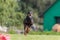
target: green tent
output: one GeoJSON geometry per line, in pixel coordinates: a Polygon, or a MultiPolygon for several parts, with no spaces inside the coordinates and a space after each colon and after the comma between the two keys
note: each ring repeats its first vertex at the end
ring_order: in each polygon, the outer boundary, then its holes
{"type": "Polygon", "coordinates": [[[56,17],[60,19],[60,0],[58,0],[47,10],[44,14],[44,21],[43,19],[44,23],[43,26],[44,24],[44,30],[48,30],[48,31],[52,30],[53,25],[57,23],[57,21],[60,21],[56,19],[56,17]]]}

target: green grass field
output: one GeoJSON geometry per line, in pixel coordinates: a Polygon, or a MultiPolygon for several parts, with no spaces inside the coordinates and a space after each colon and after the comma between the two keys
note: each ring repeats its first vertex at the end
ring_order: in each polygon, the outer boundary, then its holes
{"type": "Polygon", "coordinates": [[[23,35],[13,34],[11,34],[11,40],[60,40],[60,36],[58,35],[26,35],[28,36],[23,35]]]}

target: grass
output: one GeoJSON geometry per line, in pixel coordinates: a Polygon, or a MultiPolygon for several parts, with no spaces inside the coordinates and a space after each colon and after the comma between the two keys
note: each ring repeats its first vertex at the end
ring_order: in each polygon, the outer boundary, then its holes
{"type": "Polygon", "coordinates": [[[60,32],[47,31],[42,32],[38,31],[30,31],[28,35],[26,36],[22,34],[10,34],[11,38],[11,40],[60,40],[60,32]]]}
{"type": "Polygon", "coordinates": [[[28,36],[16,34],[11,34],[11,40],[60,40],[60,36],[58,35],[26,35],[28,36]]]}
{"type": "Polygon", "coordinates": [[[32,31],[28,33],[31,35],[60,35],[60,32],[59,32],[47,31],[39,32],[41,31],[32,31]]]}

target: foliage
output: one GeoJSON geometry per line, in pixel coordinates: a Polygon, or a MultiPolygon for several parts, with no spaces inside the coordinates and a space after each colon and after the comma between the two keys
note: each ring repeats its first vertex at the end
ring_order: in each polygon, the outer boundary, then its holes
{"type": "Polygon", "coordinates": [[[23,23],[23,21],[25,17],[27,12],[31,10],[35,13],[34,14],[33,13],[35,22],[38,22],[36,21],[38,18],[38,13],[42,10],[39,8],[45,4],[45,2],[46,0],[44,2],[40,0],[0,0],[0,25],[3,26],[1,25],[9,27],[12,26],[21,27],[21,26],[23,23]],[[43,4],[43,5],[42,5],[42,4],[43,4]]]}
{"type": "Polygon", "coordinates": [[[24,14],[21,12],[15,10],[18,8],[19,8],[17,0],[0,0],[0,25],[4,25],[9,27],[10,26],[17,26],[15,25],[20,26],[23,21],[24,17],[24,14]]]}

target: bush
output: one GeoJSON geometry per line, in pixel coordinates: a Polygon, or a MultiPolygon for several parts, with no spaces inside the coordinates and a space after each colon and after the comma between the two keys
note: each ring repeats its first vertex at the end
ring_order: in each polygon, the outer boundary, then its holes
{"type": "Polygon", "coordinates": [[[12,30],[11,31],[10,29],[9,34],[16,34],[16,32],[12,30]]]}

